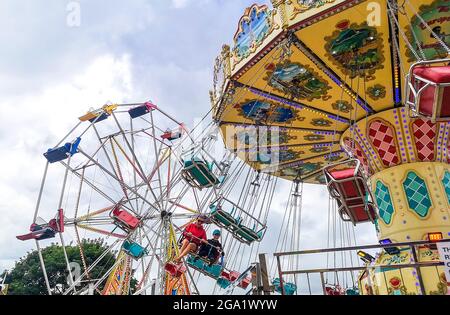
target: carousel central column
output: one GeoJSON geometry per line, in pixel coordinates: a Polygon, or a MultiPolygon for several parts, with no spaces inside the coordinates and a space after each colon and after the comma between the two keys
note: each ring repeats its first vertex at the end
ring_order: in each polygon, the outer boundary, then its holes
{"type": "MultiPolygon", "coordinates": [[[[428,240],[428,233],[442,233],[443,238],[450,238],[450,167],[449,163],[450,135],[450,123],[444,122],[433,123],[419,118],[410,118],[405,108],[397,108],[378,113],[360,121],[346,131],[341,138],[342,146],[360,160],[369,175],[370,186],[378,209],[378,218],[376,222],[377,235],[379,239],[390,239],[393,243],[428,240]]],[[[446,287],[442,268],[430,267],[423,267],[418,271],[410,268],[394,271],[370,271],[370,281],[376,285],[372,288],[367,287],[366,294],[422,294],[417,273],[422,274],[422,281],[426,294],[443,294],[446,287]]],[[[413,262],[414,258],[409,248],[404,248],[399,255],[393,256],[383,252],[378,255],[376,265],[393,265],[413,262]]],[[[438,251],[425,247],[418,247],[417,258],[420,262],[439,260],[438,251]]]]}
{"type": "Polygon", "coordinates": [[[402,242],[426,240],[430,232],[441,232],[444,237],[448,237],[450,230],[449,206],[450,182],[450,165],[442,162],[415,162],[392,167],[381,171],[373,175],[370,179],[372,190],[379,210],[378,227],[378,239],[390,238],[393,242],[402,242]]]}
{"type": "Polygon", "coordinates": [[[421,119],[410,119],[405,108],[398,108],[385,111],[369,117],[360,121],[346,131],[342,138],[342,145],[365,165],[379,214],[377,222],[377,230],[379,239],[389,238],[394,242],[402,242],[426,240],[429,232],[441,232],[445,238],[450,236],[450,170],[449,159],[450,139],[449,135],[450,123],[445,122],[437,123],[421,119]]]}

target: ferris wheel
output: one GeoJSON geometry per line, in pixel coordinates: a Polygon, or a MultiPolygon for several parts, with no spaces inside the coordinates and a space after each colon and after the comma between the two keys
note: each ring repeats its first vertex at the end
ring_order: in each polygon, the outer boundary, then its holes
{"type": "Polygon", "coordinates": [[[259,189],[274,189],[274,184],[248,167],[246,184],[252,193],[235,202],[227,199],[246,165],[242,162],[235,163],[235,155],[225,150],[221,160],[216,160],[212,154],[217,137],[217,128],[212,124],[203,129],[195,140],[184,125],[150,102],[131,104],[109,104],[86,113],[65,137],[54,147],[44,153],[46,164],[32,225],[29,232],[16,238],[23,241],[35,240],[49,294],[56,291],[51,286],[40,244],[58,238],[62,245],[70,285],[63,294],[101,294],[105,295],[138,294],[199,294],[198,282],[200,275],[213,279],[214,290],[238,287],[247,288],[250,283],[248,270],[243,274],[232,266],[243,268],[239,245],[249,246],[262,240],[266,228],[264,214],[268,213],[267,200],[260,200],[259,189]],[[181,263],[174,264],[186,227],[196,221],[202,212],[209,224],[223,231],[223,246],[228,255],[226,268],[223,258],[213,264],[191,252],[181,263]],[[108,248],[94,261],[88,261],[85,254],[86,239],[103,237],[108,248]],[[69,241],[77,244],[82,264],[77,275],[65,246],[69,241]],[[226,208],[233,211],[240,221],[228,221],[232,215],[227,215],[226,208]],[[115,261],[104,267],[107,258],[115,261]],[[252,206],[259,203],[260,211],[252,206]],[[47,207],[58,209],[52,213],[47,207]],[[59,196],[54,192],[59,187],[59,196]]]}

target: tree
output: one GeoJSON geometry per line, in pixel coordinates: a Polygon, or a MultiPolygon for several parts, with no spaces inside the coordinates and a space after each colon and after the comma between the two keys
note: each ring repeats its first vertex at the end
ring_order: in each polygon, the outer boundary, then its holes
{"type": "MultiPolygon", "coordinates": [[[[37,250],[33,250],[16,262],[14,267],[6,276],[6,283],[10,284],[8,294],[13,295],[44,295],[48,294],[37,250]]],[[[41,251],[44,258],[47,273],[52,290],[52,294],[61,294],[69,287],[68,282],[68,272],[62,246],[56,244],[52,244],[41,251]]],[[[93,240],[83,240],[81,245],[85,256],[87,265],[90,266],[103,253],[107,250],[107,246],[102,239],[97,239],[93,240]]],[[[108,252],[92,270],[90,273],[90,279],[99,279],[114,265],[116,257],[113,252],[108,252]]],[[[66,249],[69,261],[79,264],[82,274],[84,271],[79,248],[80,247],[68,245],[66,249]]],[[[6,275],[6,270],[0,277],[2,278],[6,275]]],[[[132,281],[132,290],[136,281],[132,281]]],[[[103,288],[99,287],[100,291],[103,288]]]]}

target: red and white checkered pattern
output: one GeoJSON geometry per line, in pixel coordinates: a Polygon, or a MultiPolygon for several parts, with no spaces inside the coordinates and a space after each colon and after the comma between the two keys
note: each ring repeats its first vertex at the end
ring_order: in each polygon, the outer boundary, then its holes
{"type": "Polygon", "coordinates": [[[392,128],[387,125],[380,120],[376,120],[371,122],[369,128],[369,137],[374,147],[378,152],[383,164],[387,167],[395,166],[395,165],[399,164],[399,158],[394,138],[394,134],[392,128]]]}
{"type": "Polygon", "coordinates": [[[413,134],[415,139],[415,143],[417,151],[418,159],[422,161],[433,161],[435,157],[435,143],[434,143],[436,136],[436,124],[431,122],[430,120],[416,119],[412,124],[413,134]]]}
{"type": "Polygon", "coordinates": [[[372,172],[369,166],[367,158],[360,145],[349,138],[345,138],[344,141],[344,146],[345,144],[347,150],[351,152],[360,162],[364,168],[366,174],[371,175],[372,175],[372,172]]]}

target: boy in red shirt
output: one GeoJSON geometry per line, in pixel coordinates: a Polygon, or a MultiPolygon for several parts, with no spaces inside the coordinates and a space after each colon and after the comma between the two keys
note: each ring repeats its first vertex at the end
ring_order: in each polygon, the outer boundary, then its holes
{"type": "Polygon", "coordinates": [[[202,243],[207,243],[207,237],[206,232],[203,227],[203,225],[207,220],[206,216],[202,215],[197,218],[196,222],[188,225],[183,232],[184,239],[181,246],[179,254],[174,260],[176,262],[180,262],[182,258],[191,252],[196,252],[199,247],[202,243]]]}

